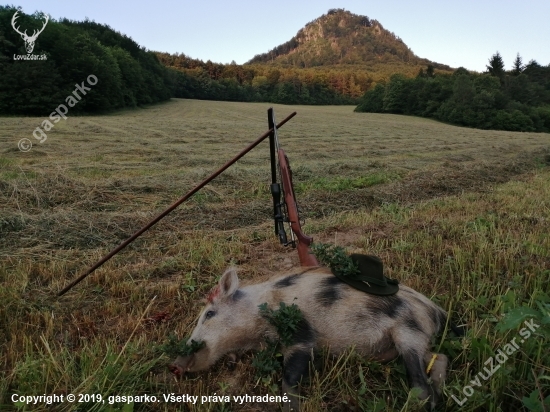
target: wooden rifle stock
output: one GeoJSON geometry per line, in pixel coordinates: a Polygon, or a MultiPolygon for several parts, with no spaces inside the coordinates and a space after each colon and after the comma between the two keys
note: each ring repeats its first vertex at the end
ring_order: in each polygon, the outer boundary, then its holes
{"type": "Polygon", "coordinates": [[[290,166],[288,162],[288,159],[283,149],[278,149],[278,157],[282,184],[283,188],[284,198],[288,215],[288,218],[292,231],[295,235],[298,241],[296,245],[301,265],[307,267],[316,266],[320,266],[320,264],[312,253],[309,246],[313,243],[313,238],[304,234],[302,230],[299,217],[297,204],[295,199],[290,166]]]}

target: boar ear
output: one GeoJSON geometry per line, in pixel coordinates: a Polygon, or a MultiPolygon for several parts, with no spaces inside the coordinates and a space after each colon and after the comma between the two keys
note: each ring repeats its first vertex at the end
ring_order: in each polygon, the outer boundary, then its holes
{"type": "Polygon", "coordinates": [[[235,267],[229,267],[222,276],[219,282],[219,289],[222,296],[230,296],[238,289],[239,285],[239,281],[235,267]]]}

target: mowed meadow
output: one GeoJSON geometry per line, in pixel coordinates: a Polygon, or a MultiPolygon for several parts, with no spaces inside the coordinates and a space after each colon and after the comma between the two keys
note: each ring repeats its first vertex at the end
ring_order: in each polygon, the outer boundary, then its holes
{"type": "MultiPolygon", "coordinates": [[[[164,104],[102,116],[71,117],[56,124],[42,145],[31,134],[44,118],[0,118],[0,410],[280,411],[278,404],[226,402],[166,403],[162,395],[280,395],[280,371],[271,378],[257,379],[248,353],[231,369],[223,362],[206,372],[177,380],[166,367],[170,359],[160,348],[173,332],[180,339],[191,334],[205,296],[229,265],[237,265],[243,283],[265,280],[274,273],[290,271],[298,264],[297,251],[280,246],[273,232],[268,142],[264,142],[232,167],[61,298],[57,292],[267,130],[267,104],[174,100],[164,104]],[[113,404],[99,402],[25,405],[11,401],[13,395],[87,394],[157,396],[158,403],[113,404]],[[36,143],[28,153],[20,152],[16,144],[24,137],[36,143]]],[[[463,339],[446,332],[434,342],[434,351],[446,353],[452,360],[440,410],[483,411],[549,411],[550,381],[550,134],[470,130],[415,117],[354,113],[351,106],[274,106],[278,122],[295,110],[298,115],[279,130],[279,138],[290,159],[305,232],[317,241],[344,246],[348,251],[380,255],[387,275],[427,295],[452,314],[453,321],[468,328],[463,339]],[[539,327],[491,375],[488,360],[519,334],[525,320],[533,320],[539,327]]],[[[302,386],[303,411],[417,411],[422,407],[410,391],[400,359],[383,365],[359,357],[351,350],[340,358],[328,357],[302,386]]]]}

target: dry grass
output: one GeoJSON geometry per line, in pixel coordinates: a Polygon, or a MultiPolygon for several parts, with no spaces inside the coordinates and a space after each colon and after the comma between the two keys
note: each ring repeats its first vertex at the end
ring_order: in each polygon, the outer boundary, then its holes
{"type": "MultiPolygon", "coordinates": [[[[272,234],[267,142],[259,147],[60,300],[53,297],[58,290],[266,130],[266,105],[175,100],[166,104],[99,117],[73,117],[55,126],[45,143],[24,154],[17,149],[18,139],[30,136],[42,118],[0,118],[0,378],[0,407],[13,408],[9,394],[100,393],[104,395],[175,394],[279,394],[274,382],[255,383],[246,357],[233,373],[222,367],[187,380],[175,381],[164,368],[167,359],[155,350],[173,330],[182,337],[191,331],[203,296],[230,262],[240,265],[242,277],[250,281],[297,264],[296,253],[280,247],[272,234]]],[[[525,303],[534,306],[541,292],[549,294],[550,260],[550,135],[461,129],[421,118],[353,113],[350,107],[274,106],[279,120],[295,109],[299,115],[280,130],[280,139],[290,158],[307,232],[322,240],[382,256],[389,274],[460,314],[470,331],[465,341],[443,339],[436,344],[455,357],[447,389],[446,409],[458,408],[453,400],[491,354],[518,333],[497,333],[493,327],[505,309],[525,303]]],[[[386,402],[382,410],[418,410],[409,394],[400,362],[382,366],[359,359],[351,352],[338,360],[329,359],[305,389],[309,398],[304,410],[373,410],[376,403],[386,402]]],[[[532,337],[533,352],[522,351],[476,393],[461,410],[520,410],[523,396],[530,396],[532,373],[550,376],[545,340],[532,337]]],[[[242,410],[240,406],[159,404],[135,404],[135,410],[242,410]]],[[[244,410],[263,410],[265,405],[246,405],[244,410]]],[[[66,402],[56,410],[76,409],[66,402]]],[[[52,409],[43,405],[28,410],[52,409]]]]}

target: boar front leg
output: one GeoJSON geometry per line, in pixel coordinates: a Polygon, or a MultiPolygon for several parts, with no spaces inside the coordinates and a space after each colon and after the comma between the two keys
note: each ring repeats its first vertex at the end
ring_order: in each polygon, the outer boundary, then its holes
{"type": "Polygon", "coordinates": [[[302,379],[307,377],[309,373],[309,365],[312,359],[312,353],[311,349],[306,349],[302,348],[289,348],[288,352],[285,354],[284,365],[283,384],[282,382],[283,393],[285,393],[290,400],[290,402],[285,404],[284,409],[287,412],[291,411],[296,412],[300,411],[300,405],[298,385],[302,379]]]}

